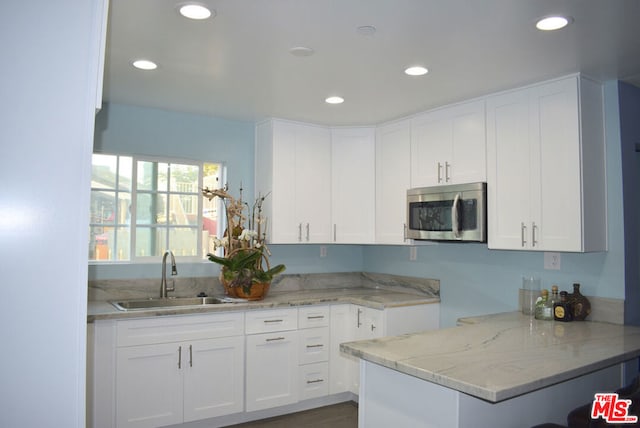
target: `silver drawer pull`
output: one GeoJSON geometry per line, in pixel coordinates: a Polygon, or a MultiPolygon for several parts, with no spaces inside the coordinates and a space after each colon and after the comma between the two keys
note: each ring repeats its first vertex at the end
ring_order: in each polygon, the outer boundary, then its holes
{"type": "Polygon", "coordinates": [[[274,338],[268,338],[267,337],[266,342],[270,342],[275,341],[285,340],[285,337],[278,337],[274,338]]]}
{"type": "Polygon", "coordinates": [[[314,380],[309,380],[305,382],[308,384],[319,383],[324,382],[324,379],[316,379],[314,380]]]}
{"type": "Polygon", "coordinates": [[[322,344],[317,344],[315,345],[306,345],[306,348],[321,348],[325,346],[322,344]]]}
{"type": "Polygon", "coordinates": [[[180,345],[178,348],[178,369],[181,369],[182,357],[182,348],[180,345]]]}
{"type": "Polygon", "coordinates": [[[323,319],[324,317],[323,315],[320,315],[316,316],[310,316],[306,317],[310,320],[313,319],[323,319]]]}
{"type": "Polygon", "coordinates": [[[276,319],[274,320],[264,320],[264,323],[279,323],[284,321],[281,319],[276,319]]]}

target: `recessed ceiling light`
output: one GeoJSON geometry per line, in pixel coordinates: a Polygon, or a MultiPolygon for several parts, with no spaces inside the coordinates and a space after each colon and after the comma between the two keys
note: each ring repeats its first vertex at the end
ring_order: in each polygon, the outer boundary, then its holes
{"type": "Polygon", "coordinates": [[[208,18],[212,16],[212,12],[205,6],[201,4],[195,3],[188,3],[180,5],[178,9],[180,14],[185,17],[190,19],[199,20],[203,20],[208,18]]]}
{"type": "Polygon", "coordinates": [[[302,46],[297,46],[299,47],[294,47],[289,49],[289,51],[292,55],[301,57],[313,55],[315,51],[311,48],[302,46]]]}
{"type": "Polygon", "coordinates": [[[331,104],[340,104],[344,102],[344,100],[342,97],[338,96],[331,96],[325,99],[325,101],[326,103],[331,104]]]}
{"type": "Polygon", "coordinates": [[[550,31],[560,29],[565,27],[572,22],[572,17],[556,16],[549,16],[539,19],[536,23],[536,28],[543,31],[550,31]]]}
{"type": "Polygon", "coordinates": [[[420,66],[413,66],[406,69],[405,70],[405,74],[412,76],[420,76],[424,75],[428,73],[428,69],[424,67],[420,66]]]}
{"type": "Polygon", "coordinates": [[[356,32],[361,35],[366,36],[370,36],[375,34],[377,30],[375,26],[370,25],[366,25],[364,26],[360,26],[356,28],[356,32]]]}
{"type": "Polygon", "coordinates": [[[136,68],[143,70],[153,70],[157,68],[157,64],[153,62],[148,60],[140,59],[141,60],[137,60],[133,61],[132,65],[136,68]]]}

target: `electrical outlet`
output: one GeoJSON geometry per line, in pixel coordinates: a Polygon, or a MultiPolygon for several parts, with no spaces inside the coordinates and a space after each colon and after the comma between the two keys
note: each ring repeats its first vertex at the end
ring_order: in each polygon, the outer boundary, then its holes
{"type": "Polygon", "coordinates": [[[412,261],[416,261],[417,259],[417,248],[416,246],[412,246],[410,247],[409,260],[412,261]]]}
{"type": "Polygon", "coordinates": [[[549,270],[560,270],[561,266],[561,254],[556,252],[544,252],[544,269],[549,270]]]}
{"type": "Polygon", "coordinates": [[[320,257],[322,258],[327,257],[327,250],[326,246],[320,246],[320,257]]]}

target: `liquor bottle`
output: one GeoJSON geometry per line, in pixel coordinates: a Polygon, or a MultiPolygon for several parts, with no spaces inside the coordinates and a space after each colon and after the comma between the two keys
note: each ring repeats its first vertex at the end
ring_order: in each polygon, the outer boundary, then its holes
{"type": "Polygon", "coordinates": [[[568,322],[573,320],[573,310],[571,305],[568,300],[568,294],[565,290],[560,293],[560,301],[554,304],[554,319],[558,321],[568,322]]]}
{"type": "Polygon", "coordinates": [[[574,320],[578,321],[582,321],[590,314],[591,310],[591,306],[589,300],[585,296],[580,293],[580,283],[573,283],[573,293],[569,294],[568,299],[569,303],[571,303],[573,310],[574,320]]]}
{"type": "Polygon", "coordinates": [[[551,293],[549,297],[549,299],[552,309],[554,305],[560,301],[560,297],[558,293],[558,286],[554,284],[551,288],[551,293]]]}
{"type": "Polygon", "coordinates": [[[534,315],[537,320],[552,320],[553,316],[551,310],[551,308],[547,306],[549,299],[549,292],[546,288],[540,291],[540,296],[536,301],[536,305],[534,315]]]}

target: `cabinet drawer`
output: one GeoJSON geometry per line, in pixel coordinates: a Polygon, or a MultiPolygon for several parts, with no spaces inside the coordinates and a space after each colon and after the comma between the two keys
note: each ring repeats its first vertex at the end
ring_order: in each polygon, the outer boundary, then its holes
{"type": "Polygon", "coordinates": [[[330,315],[329,306],[311,306],[309,307],[299,308],[298,317],[298,325],[300,329],[329,326],[330,315]]]}
{"type": "Polygon", "coordinates": [[[329,379],[328,375],[329,371],[329,367],[327,362],[319,363],[300,366],[299,369],[300,391],[299,395],[301,400],[320,397],[328,395],[329,387],[329,379]]]}
{"type": "Polygon", "coordinates": [[[229,312],[231,313],[208,314],[134,319],[130,320],[118,320],[117,325],[117,347],[127,346],[163,343],[243,335],[244,329],[244,314],[240,312],[229,312]]]}
{"type": "Polygon", "coordinates": [[[299,331],[299,360],[300,364],[307,364],[328,361],[329,355],[330,340],[329,327],[320,327],[322,328],[304,329],[299,331]]]}
{"type": "Polygon", "coordinates": [[[288,308],[286,309],[263,310],[257,311],[246,311],[246,334],[255,334],[282,331],[293,330],[298,328],[298,310],[295,308],[288,308]]]}

